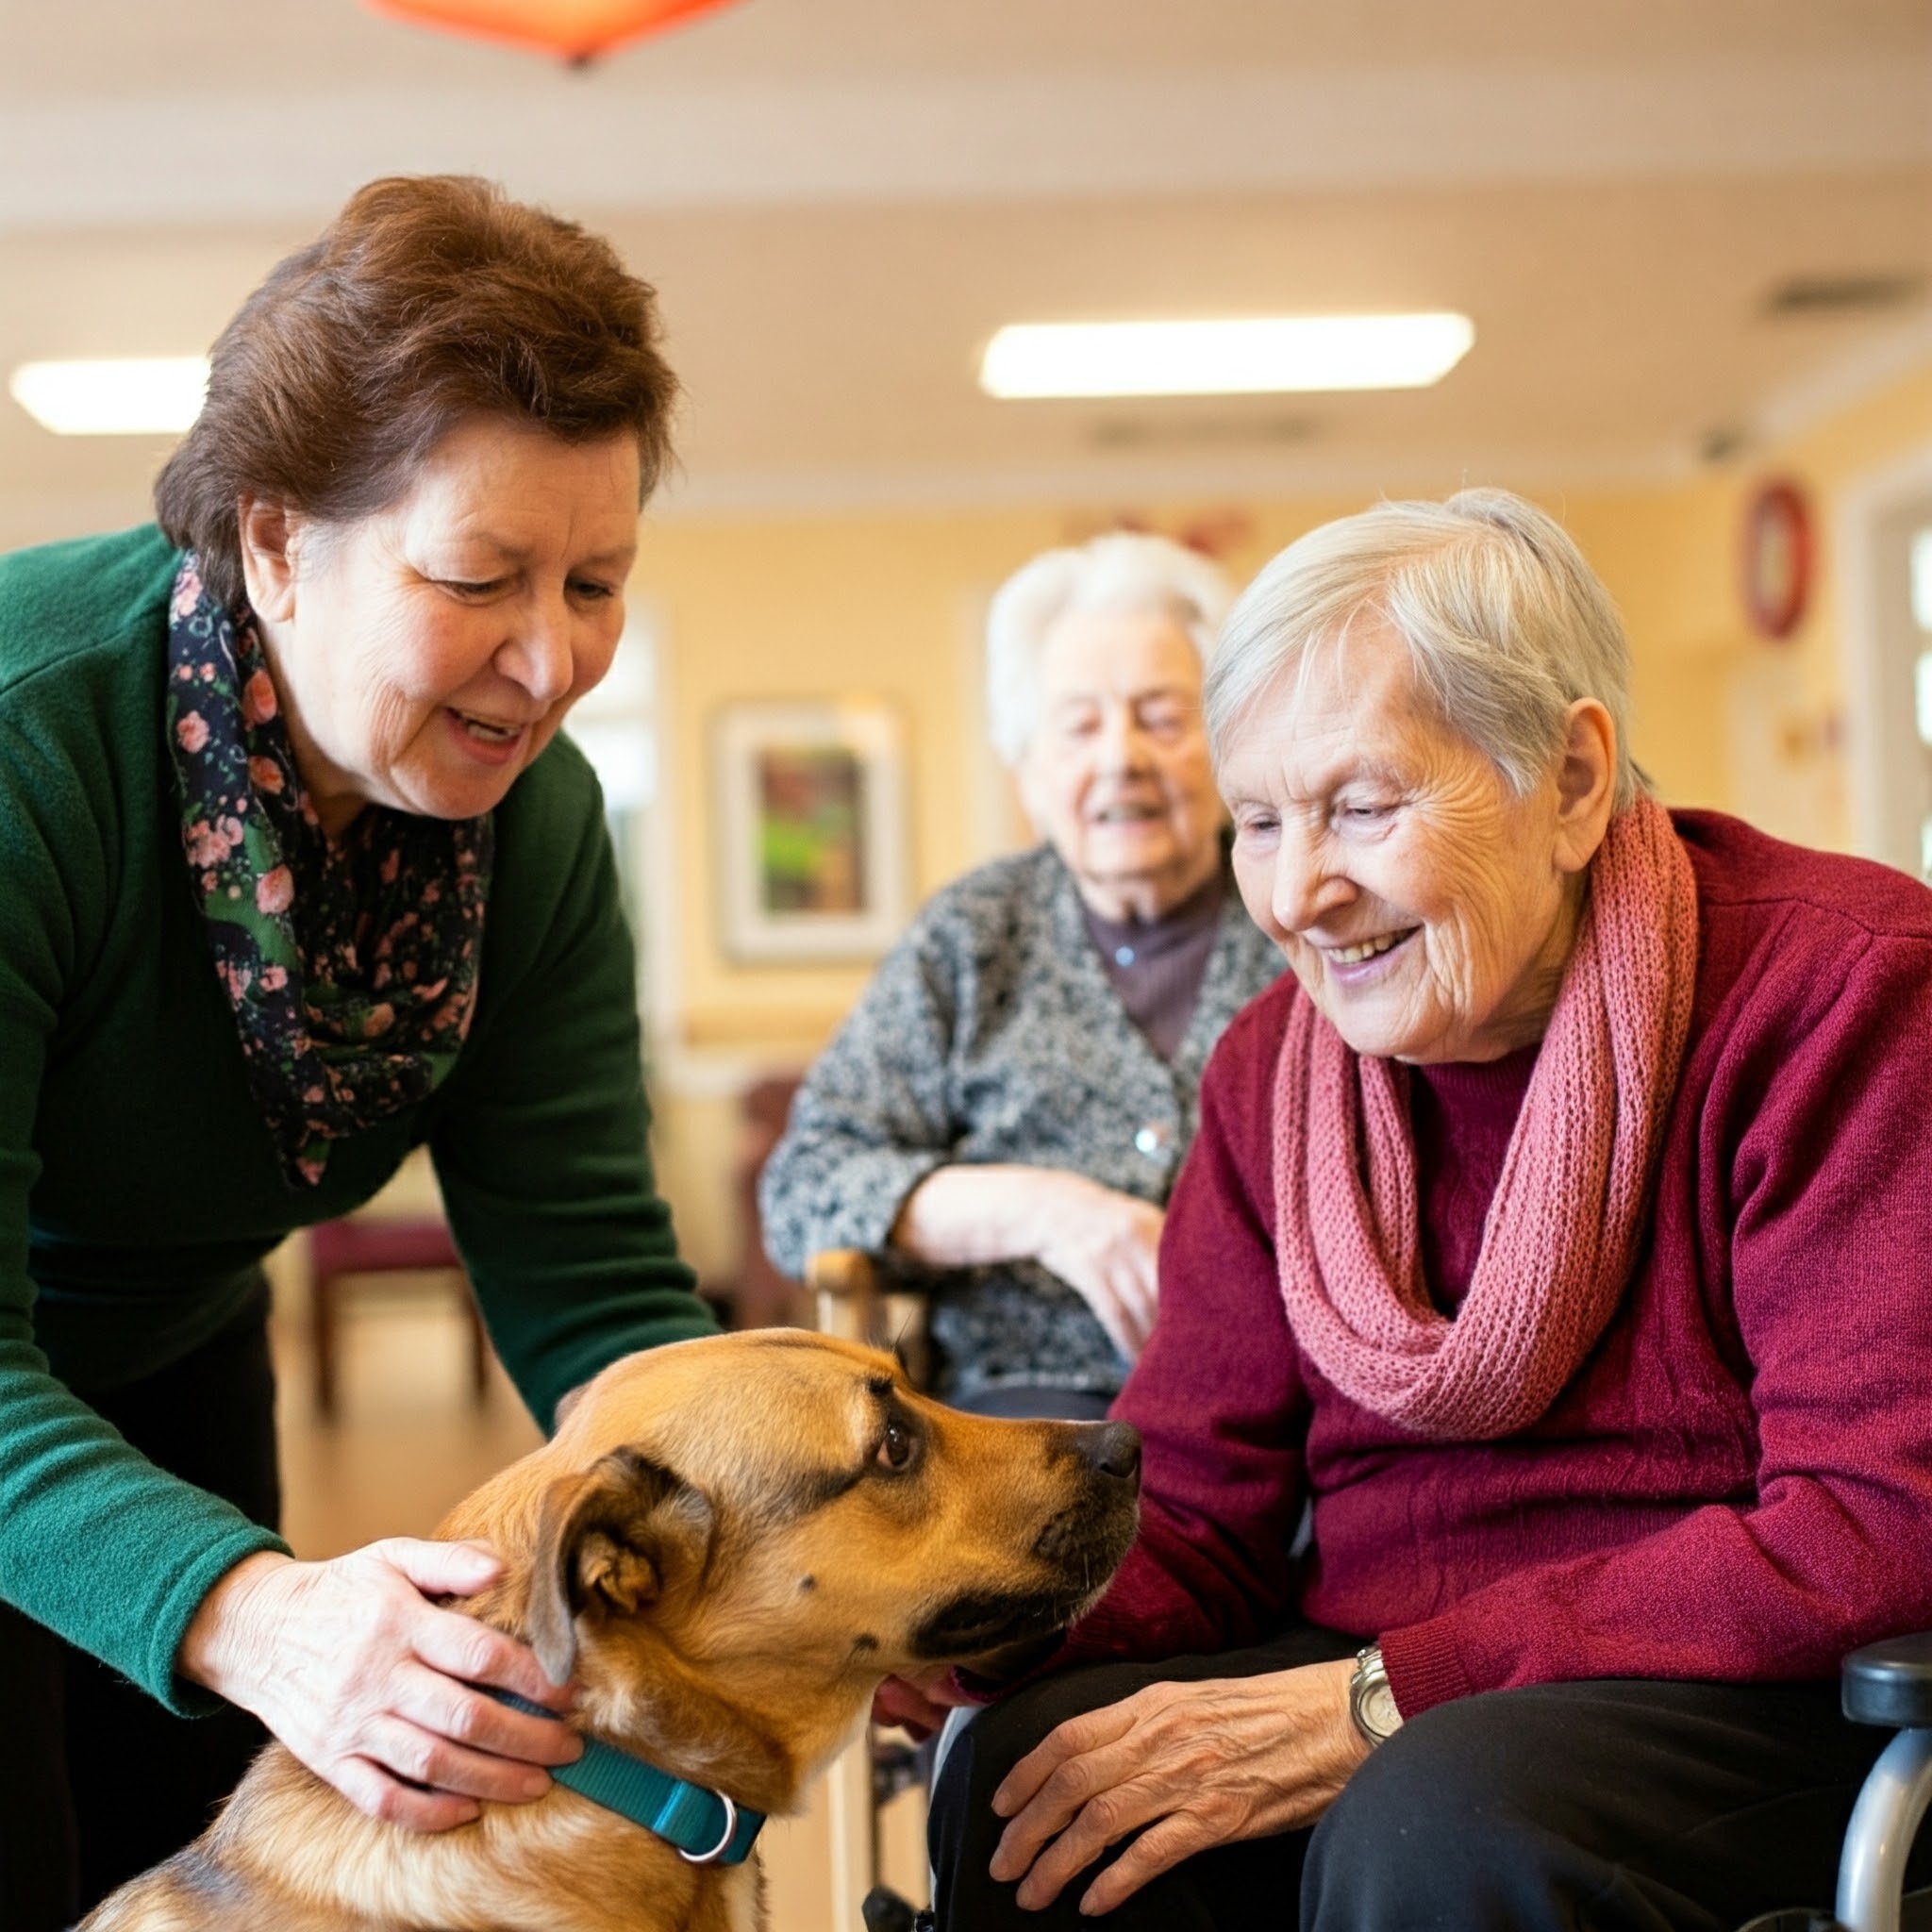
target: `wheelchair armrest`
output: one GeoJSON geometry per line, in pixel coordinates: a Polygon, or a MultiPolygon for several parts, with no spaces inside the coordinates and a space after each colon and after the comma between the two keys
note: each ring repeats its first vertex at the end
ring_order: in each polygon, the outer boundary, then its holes
{"type": "Polygon", "coordinates": [[[1856,1722],[1895,1728],[1932,1727],[1932,1631],[1890,1639],[1868,1645],[1845,1657],[1841,1673],[1841,1707],[1846,1717],[1856,1722]]]}

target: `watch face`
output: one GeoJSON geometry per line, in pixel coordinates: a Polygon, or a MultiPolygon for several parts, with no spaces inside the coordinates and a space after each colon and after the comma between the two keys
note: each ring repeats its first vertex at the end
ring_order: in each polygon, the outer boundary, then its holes
{"type": "Polygon", "coordinates": [[[1391,1690],[1386,1680],[1374,1682],[1366,1688],[1361,1702],[1362,1715],[1366,1724],[1377,1736],[1386,1738],[1401,1725],[1402,1719],[1391,1690]]]}

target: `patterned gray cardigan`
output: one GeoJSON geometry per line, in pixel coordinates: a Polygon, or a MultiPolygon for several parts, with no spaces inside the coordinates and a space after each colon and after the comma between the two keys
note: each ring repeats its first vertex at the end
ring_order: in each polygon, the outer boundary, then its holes
{"type": "MultiPolygon", "coordinates": [[[[1279,975],[1282,958],[1248,919],[1231,882],[1192,1015],[1173,1063],[1164,1062],[1126,1013],[1090,936],[1072,873],[1049,846],[991,862],[939,891],[889,956],[797,1092],[786,1133],[765,1166],[758,1193],[767,1251],[779,1271],[797,1278],[810,1253],[840,1246],[881,1252],[906,1196],[934,1169],[950,1162],[1012,1162],[1070,1169],[1113,1189],[1164,1205],[1195,1128],[1198,1086],[1210,1051],[1234,1014],[1279,975]]],[[[1024,1385],[1112,1393],[1126,1367],[1076,1291],[1035,1262],[946,1272],[937,1278],[928,1330],[940,1357],[939,1387],[960,1401],[987,1389],[1024,1385]]]]}

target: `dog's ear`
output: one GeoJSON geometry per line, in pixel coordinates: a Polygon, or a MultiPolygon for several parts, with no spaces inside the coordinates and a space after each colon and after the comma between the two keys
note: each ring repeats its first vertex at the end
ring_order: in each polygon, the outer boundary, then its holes
{"type": "Polygon", "coordinates": [[[666,1565],[679,1550],[702,1545],[709,1527],[709,1505],[679,1476],[628,1446],[607,1455],[586,1472],[553,1482],[541,1500],[527,1612],[528,1639],[547,1676],[556,1684],[567,1681],[575,1666],[576,1620],[583,1613],[633,1616],[657,1600],[663,1587],[666,1565]]]}

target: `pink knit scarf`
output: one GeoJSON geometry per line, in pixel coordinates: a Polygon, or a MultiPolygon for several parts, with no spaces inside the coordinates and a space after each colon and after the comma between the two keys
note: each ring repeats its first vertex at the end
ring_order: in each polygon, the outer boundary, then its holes
{"type": "Polygon", "coordinates": [[[1351,1400],[1419,1435],[1448,1440],[1494,1440],[1542,1415],[1602,1334],[1622,1294],[1640,1242],[1646,1198],[1688,1035],[1696,962],[1697,906],[1690,862],[1664,809],[1647,797],[1615,817],[1591,868],[1589,900],[1504,1163],[1468,1291],[1452,1319],[1434,1307],[1422,1276],[1418,1234],[1418,1187],[1405,1077],[1386,1059],[1357,1056],[1305,994],[1294,1002],[1275,1074],[1274,1158],[1279,1272],[1287,1312],[1298,1342],[1324,1376],[1351,1400]]]}

